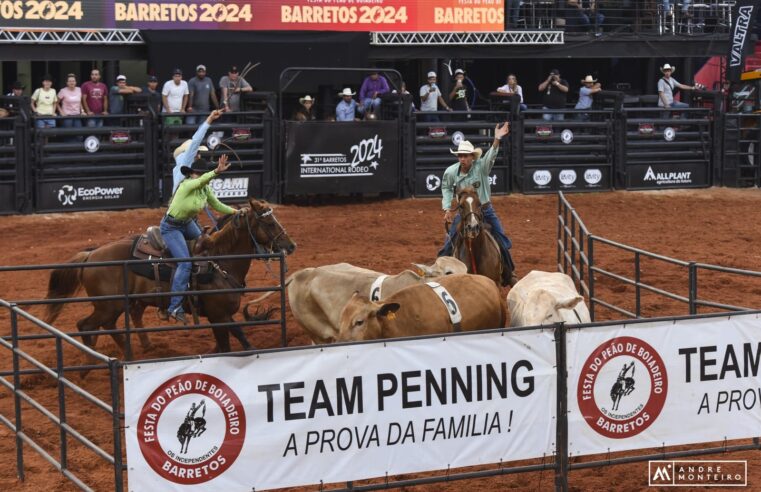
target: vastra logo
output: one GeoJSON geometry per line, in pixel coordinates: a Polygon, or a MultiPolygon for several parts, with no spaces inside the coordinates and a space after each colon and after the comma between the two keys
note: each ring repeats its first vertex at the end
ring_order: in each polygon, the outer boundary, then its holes
{"type": "Polygon", "coordinates": [[[590,185],[595,185],[599,183],[602,179],[602,173],[600,169],[589,169],[584,172],[584,178],[586,182],[590,185]]]}
{"type": "Polygon", "coordinates": [[[668,379],[665,365],[659,353],[645,341],[632,337],[618,337],[603,343],[591,352],[581,370],[577,390],[577,399],[580,411],[588,425],[599,434],[612,439],[621,439],[638,435],[650,426],[657,419],[665,404],[668,388],[668,379]]]}
{"type": "Polygon", "coordinates": [[[215,179],[210,182],[213,191],[218,198],[248,198],[249,177],[233,177],[233,178],[215,179]]]}
{"type": "Polygon", "coordinates": [[[577,178],[576,171],[568,169],[570,170],[561,170],[559,174],[559,181],[564,185],[569,186],[575,183],[577,178]]]}
{"type": "Polygon", "coordinates": [[[429,191],[434,191],[438,189],[439,188],[441,184],[441,180],[437,175],[431,174],[426,177],[426,189],[429,191]]]}
{"type": "Polygon", "coordinates": [[[540,186],[545,186],[551,182],[552,176],[549,170],[536,170],[533,174],[533,179],[534,183],[540,186]]]}
{"type": "Polygon", "coordinates": [[[58,200],[62,205],[66,206],[73,205],[77,198],[77,191],[73,186],[69,185],[62,185],[58,192],[57,196],[58,200]]]}
{"type": "Polygon", "coordinates": [[[201,484],[210,481],[222,474],[235,462],[243,447],[246,431],[246,417],[241,401],[228,385],[216,377],[200,372],[181,375],[168,380],[159,386],[144,403],[138,421],[137,436],[142,456],[152,469],[164,479],[183,485],[201,484]]]}

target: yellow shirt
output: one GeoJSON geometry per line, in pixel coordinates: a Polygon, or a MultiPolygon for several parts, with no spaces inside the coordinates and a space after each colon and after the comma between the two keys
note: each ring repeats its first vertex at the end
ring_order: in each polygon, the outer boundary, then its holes
{"type": "Polygon", "coordinates": [[[56,92],[53,88],[46,90],[40,88],[36,89],[31,98],[35,101],[38,115],[55,115],[55,108],[57,100],[56,92]]]}

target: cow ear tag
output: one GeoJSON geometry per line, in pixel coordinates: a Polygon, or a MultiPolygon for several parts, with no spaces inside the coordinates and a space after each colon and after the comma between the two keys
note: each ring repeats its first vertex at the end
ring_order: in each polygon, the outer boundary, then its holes
{"type": "Polygon", "coordinates": [[[386,315],[387,319],[393,320],[397,317],[396,316],[395,312],[390,312],[386,315]]]}

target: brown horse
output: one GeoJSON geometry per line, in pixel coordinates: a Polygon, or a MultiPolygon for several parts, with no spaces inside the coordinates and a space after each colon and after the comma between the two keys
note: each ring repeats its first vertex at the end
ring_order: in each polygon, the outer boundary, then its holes
{"type": "MultiPolygon", "coordinates": [[[[297,247],[275,217],[268,202],[251,199],[249,203],[251,210],[244,216],[234,215],[226,217],[220,221],[219,231],[212,234],[205,244],[209,255],[235,255],[251,253],[262,247],[268,252],[283,251],[289,255],[297,247]]],[[[47,299],[68,298],[74,296],[82,285],[89,296],[124,295],[124,270],[122,266],[107,267],[56,269],[51,274],[48,290],[47,299]]],[[[199,314],[205,317],[212,323],[231,323],[240,306],[241,292],[199,296],[199,314]]],[[[226,289],[243,287],[252,259],[218,260],[219,267],[226,275],[215,270],[211,283],[198,285],[198,290],[226,289]]],[[[124,309],[123,300],[93,302],[94,312],[76,323],[79,331],[94,331],[100,329],[113,330],[124,309]]],[[[89,251],[78,252],[68,263],[100,262],[131,259],[131,250],[135,237],[113,242],[89,251]]],[[[142,317],[147,305],[160,306],[168,301],[166,297],[133,299],[130,303],[130,316],[136,328],[143,328],[142,317]]],[[[128,271],[127,287],[129,295],[155,292],[156,282],[128,271]]],[[[230,352],[229,332],[227,327],[212,328],[219,352],[230,352]]],[[[59,316],[64,304],[47,305],[46,322],[51,323],[59,316]]],[[[146,333],[140,333],[139,338],[144,351],[151,347],[146,333]]],[[[117,344],[124,351],[124,340],[122,334],[111,334],[117,344]]],[[[86,334],[82,339],[89,347],[94,347],[96,339],[86,334]]],[[[169,283],[162,283],[162,291],[170,291],[169,283]]],[[[242,330],[236,327],[244,341],[242,330]]]]}
{"type": "Polygon", "coordinates": [[[483,275],[493,280],[499,287],[502,283],[503,268],[511,268],[507,265],[504,266],[498,243],[491,234],[489,226],[484,221],[484,217],[479,198],[475,188],[471,187],[467,187],[457,190],[457,205],[461,219],[457,229],[457,235],[454,240],[454,257],[463,262],[468,268],[468,273],[483,275]]]}

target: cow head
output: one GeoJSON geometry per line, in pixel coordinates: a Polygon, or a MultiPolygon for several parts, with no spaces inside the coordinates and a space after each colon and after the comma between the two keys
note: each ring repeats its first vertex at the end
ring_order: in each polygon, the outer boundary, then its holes
{"type": "Polygon", "coordinates": [[[338,337],[335,341],[356,341],[378,339],[383,338],[383,324],[394,317],[401,306],[397,303],[373,302],[355,292],[341,312],[338,337]]]}
{"type": "Polygon", "coordinates": [[[416,263],[412,263],[419,271],[421,276],[428,278],[432,278],[454,274],[463,274],[467,273],[467,266],[459,260],[450,256],[443,256],[437,258],[433,265],[429,266],[416,263]]]}
{"type": "Polygon", "coordinates": [[[545,290],[539,289],[529,295],[524,305],[523,316],[524,326],[531,326],[548,325],[564,321],[576,323],[579,322],[570,310],[574,309],[580,302],[583,302],[583,297],[578,295],[573,295],[561,298],[558,298],[545,290]]]}

